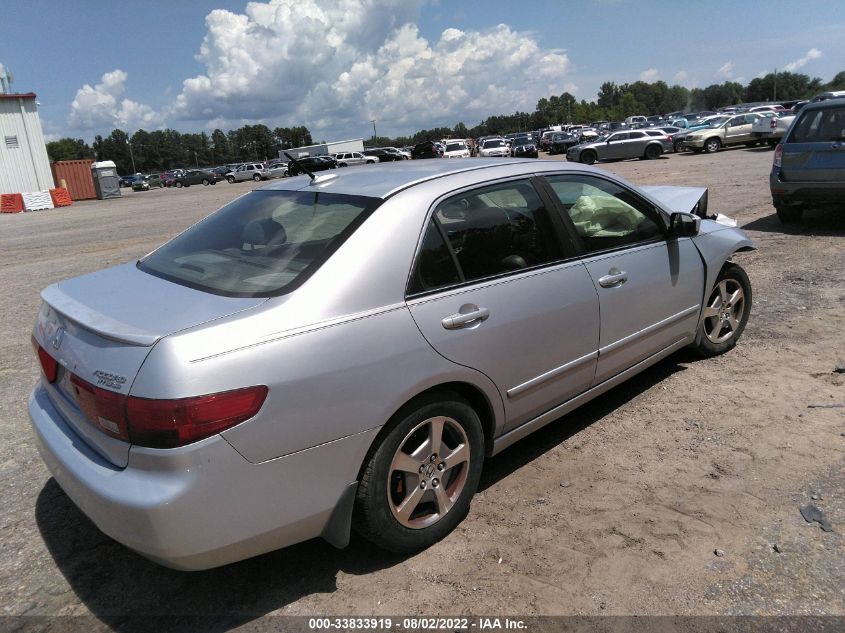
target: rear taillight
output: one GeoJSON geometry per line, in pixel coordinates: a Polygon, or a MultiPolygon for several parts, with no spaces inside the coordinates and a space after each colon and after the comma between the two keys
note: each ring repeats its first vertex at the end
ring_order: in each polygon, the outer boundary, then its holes
{"type": "Polygon", "coordinates": [[[125,415],[126,396],[93,385],[72,374],[70,380],[73,386],[78,405],[89,421],[95,426],[109,435],[129,442],[129,437],[125,415]]]}
{"type": "Polygon", "coordinates": [[[71,375],[71,381],[80,408],[91,423],[107,434],[136,445],[154,448],[174,448],[195,442],[221,432],[251,418],[257,414],[266,399],[268,388],[263,385],[206,395],[179,399],[152,399],[127,396],[100,388],[85,381],[75,375],[71,375]]]}
{"type": "Polygon", "coordinates": [[[263,385],[209,395],[173,400],[162,400],[128,397],[126,404],[126,415],[128,423],[130,441],[134,444],[156,448],[171,448],[191,443],[218,433],[256,415],[263,404],[268,392],[267,387],[263,385]]]}
{"type": "Polygon", "coordinates": [[[56,381],[58,370],[58,362],[32,337],[31,341],[37,353],[44,376],[49,384],[56,381]]]}
{"type": "Polygon", "coordinates": [[[773,160],[773,166],[780,168],[782,165],[783,149],[783,144],[778,144],[775,149],[773,160]]]}

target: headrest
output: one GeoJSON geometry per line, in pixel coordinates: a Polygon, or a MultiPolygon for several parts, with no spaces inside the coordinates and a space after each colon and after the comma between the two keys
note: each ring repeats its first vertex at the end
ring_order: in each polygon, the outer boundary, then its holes
{"type": "Polygon", "coordinates": [[[286,232],[284,226],[272,219],[268,218],[261,220],[253,220],[246,224],[242,232],[242,244],[249,244],[253,246],[266,246],[271,244],[277,246],[286,243],[286,232]]]}

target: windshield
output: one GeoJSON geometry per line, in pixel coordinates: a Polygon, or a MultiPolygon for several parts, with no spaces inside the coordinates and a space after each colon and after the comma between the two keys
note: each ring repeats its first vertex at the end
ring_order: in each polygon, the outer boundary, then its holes
{"type": "Polygon", "coordinates": [[[466,150],[466,145],[463,143],[447,143],[445,151],[449,152],[466,150]]]}
{"type": "Polygon", "coordinates": [[[379,199],[328,193],[301,191],[254,191],[239,198],[198,223],[138,262],[141,270],[177,283],[216,294],[244,297],[274,296],[291,290],[304,281],[328,258],[380,203],[379,199]]]}
{"type": "Polygon", "coordinates": [[[714,119],[713,119],[706,122],[708,128],[717,128],[724,124],[730,117],[719,117],[714,119]]]}
{"type": "Polygon", "coordinates": [[[483,147],[485,149],[501,147],[505,147],[506,145],[504,141],[500,139],[496,140],[490,140],[484,142],[483,147]]]}

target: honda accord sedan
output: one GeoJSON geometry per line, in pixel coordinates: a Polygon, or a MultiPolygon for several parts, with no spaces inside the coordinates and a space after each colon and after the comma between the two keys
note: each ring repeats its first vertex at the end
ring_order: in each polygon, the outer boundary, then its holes
{"type": "Polygon", "coordinates": [[[408,162],[285,179],[245,194],[141,259],[46,287],[32,336],[42,371],[28,404],[39,453],[66,494],[103,532],[141,554],[172,568],[194,570],[222,565],[319,536],[338,547],[347,546],[352,528],[388,551],[409,552],[430,546],[451,532],[467,514],[486,459],[681,348],[691,347],[706,356],[728,352],[741,336],[751,309],[751,285],[733,254],[755,248],[742,231],[707,215],[707,189],[663,186],[637,187],[605,171],[570,163],[507,158],[408,162]]]}

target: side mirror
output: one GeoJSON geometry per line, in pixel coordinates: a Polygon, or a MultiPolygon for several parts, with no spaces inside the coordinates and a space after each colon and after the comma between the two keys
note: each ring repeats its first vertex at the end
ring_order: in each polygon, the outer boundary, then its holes
{"type": "Polygon", "coordinates": [[[701,220],[700,217],[686,213],[680,213],[676,212],[671,214],[670,219],[670,232],[673,237],[693,237],[699,233],[701,220]]]}

